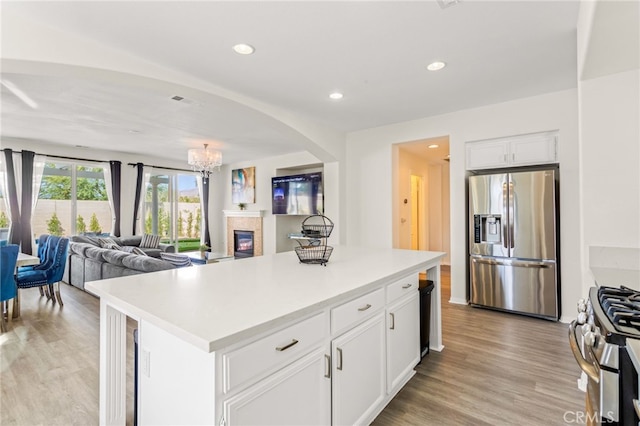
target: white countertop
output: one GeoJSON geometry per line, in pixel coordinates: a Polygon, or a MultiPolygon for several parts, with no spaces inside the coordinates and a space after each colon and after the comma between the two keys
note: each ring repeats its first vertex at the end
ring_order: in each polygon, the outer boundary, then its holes
{"type": "Polygon", "coordinates": [[[323,308],[354,296],[366,289],[437,265],[446,253],[377,248],[335,246],[327,266],[300,263],[294,251],[232,261],[90,282],[85,283],[86,289],[133,318],[150,322],[206,351],[211,352],[323,308]]]}

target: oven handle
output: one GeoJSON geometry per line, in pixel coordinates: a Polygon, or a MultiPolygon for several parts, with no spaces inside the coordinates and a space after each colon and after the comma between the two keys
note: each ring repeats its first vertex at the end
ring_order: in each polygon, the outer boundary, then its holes
{"type": "Polygon", "coordinates": [[[569,326],[569,341],[571,349],[576,360],[578,364],[582,371],[586,373],[588,377],[596,383],[599,383],[600,379],[600,373],[599,368],[596,364],[592,364],[585,360],[580,351],[576,335],[576,320],[573,320],[569,326]]]}

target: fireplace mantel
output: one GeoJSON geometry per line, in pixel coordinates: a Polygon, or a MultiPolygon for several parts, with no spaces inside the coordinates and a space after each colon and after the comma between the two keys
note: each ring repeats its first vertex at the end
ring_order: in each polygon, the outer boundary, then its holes
{"type": "Polygon", "coordinates": [[[263,217],[264,215],[265,210],[249,211],[251,210],[223,210],[224,216],[227,217],[263,217]]]}

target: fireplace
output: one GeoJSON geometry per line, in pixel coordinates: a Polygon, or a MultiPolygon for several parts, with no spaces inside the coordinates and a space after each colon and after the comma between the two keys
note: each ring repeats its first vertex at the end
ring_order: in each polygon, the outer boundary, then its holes
{"type": "Polygon", "coordinates": [[[234,230],[234,257],[239,258],[254,257],[254,231],[244,230],[234,230]]]}
{"type": "Polygon", "coordinates": [[[236,249],[236,239],[234,231],[253,231],[253,256],[263,256],[263,241],[262,222],[264,210],[253,211],[249,210],[223,210],[226,220],[226,236],[225,240],[226,250],[226,254],[230,256],[235,255],[236,249]]]}

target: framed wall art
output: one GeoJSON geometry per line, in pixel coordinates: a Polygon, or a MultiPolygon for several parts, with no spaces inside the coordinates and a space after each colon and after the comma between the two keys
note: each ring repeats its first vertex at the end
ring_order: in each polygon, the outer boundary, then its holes
{"type": "Polygon", "coordinates": [[[255,203],[255,167],[250,167],[246,168],[236,169],[232,170],[232,203],[236,204],[243,203],[255,203]]]}

